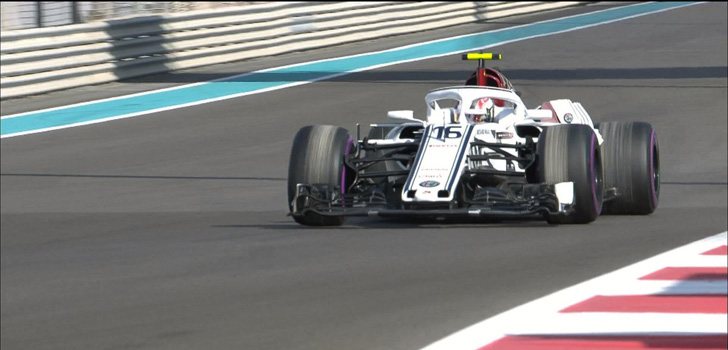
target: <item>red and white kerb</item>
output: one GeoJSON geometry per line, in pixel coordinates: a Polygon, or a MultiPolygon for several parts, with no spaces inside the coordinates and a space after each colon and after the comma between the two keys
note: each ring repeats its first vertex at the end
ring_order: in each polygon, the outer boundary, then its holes
{"type": "Polygon", "coordinates": [[[728,232],[719,234],[684,246],[528,303],[476,324],[428,346],[423,350],[457,349],[490,350],[593,350],[644,349],[675,350],[679,349],[728,350],[728,232]]]}

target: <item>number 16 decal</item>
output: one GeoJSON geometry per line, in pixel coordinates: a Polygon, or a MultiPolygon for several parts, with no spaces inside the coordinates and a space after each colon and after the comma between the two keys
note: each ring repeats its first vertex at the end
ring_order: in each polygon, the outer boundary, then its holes
{"type": "Polygon", "coordinates": [[[439,126],[433,127],[432,131],[436,139],[454,139],[461,138],[462,134],[459,130],[462,126],[457,125],[453,126],[439,126]]]}

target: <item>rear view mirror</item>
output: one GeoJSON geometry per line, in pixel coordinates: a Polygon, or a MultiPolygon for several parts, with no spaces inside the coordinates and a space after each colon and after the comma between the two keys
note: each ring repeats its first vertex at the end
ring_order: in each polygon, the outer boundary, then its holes
{"type": "Polygon", "coordinates": [[[553,116],[553,111],[544,109],[528,109],[526,115],[527,118],[537,120],[539,121],[551,119],[553,116]]]}
{"type": "Polygon", "coordinates": [[[394,111],[388,111],[387,116],[388,118],[393,119],[414,119],[414,114],[412,110],[398,110],[394,111]]]}
{"type": "Polygon", "coordinates": [[[389,111],[387,114],[387,122],[397,124],[406,123],[410,123],[414,122],[418,123],[422,123],[422,120],[415,119],[413,110],[398,110],[396,111],[389,111]]]}

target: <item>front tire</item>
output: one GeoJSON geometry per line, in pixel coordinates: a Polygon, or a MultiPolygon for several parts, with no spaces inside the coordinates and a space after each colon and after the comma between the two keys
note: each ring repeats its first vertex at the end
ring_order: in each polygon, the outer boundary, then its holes
{"type": "MultiPolygon", "coordinates": [[[[327,125],[317,125],[313,126],[307,126],[299,130],[294,139],[290,157],[288,179],[288,196],[289,210],[293,210],[293,200],[296,194],[296,185],[300,183],[305,184],[319,184],[328,185],[330,189],[337,188],[344,193],[351,177],[353,171],[344,164],[344,157],[353,150],[353,140],[346,129],[339,127],[327,125]]],[[[303,225],[316,226],[335,226],[343,224],[345,217],[323,215],[300,208],[305,214],[293,216],[295,221],[303,225]]]]}
{"type": "Polygon", "coordinates": [[[605,173],[605,188],[616,188],[617,197],[605,203],[604,208],[604,214],[648,215],[652,213],[658,207],[660,184],[659,148],[655,131],[650,124],[643,122],[605,122],[595,125],[604,139],[602,149],[605,173]]]}
{"type": "Polygon", "coordinates": [[[545,217],[549,223],[562,224],[582,224],[594,221],[602,211],[603,189],[603,178],[599,145],[595,134],[591,127],[584,125],[558,125],[544,128],[539,138],[537,147],[538,163],[537,171],[541,182],[549,184],[554,184],[562,182],[574,182],[574,197],[573,210],[568,214],[550,214],[545,217]]]}

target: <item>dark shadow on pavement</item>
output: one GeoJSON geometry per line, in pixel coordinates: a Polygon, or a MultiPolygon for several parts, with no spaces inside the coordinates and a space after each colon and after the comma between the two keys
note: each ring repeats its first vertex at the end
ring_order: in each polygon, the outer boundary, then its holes
{"type": "Polygon", "coordinates": [[[81,174],[41,174],[19,173],[5,173],[0,175],[0,176],[15,177],[53,177],[76,178],[102,178],[125,179],[149,179],[172,180],[251,180],[274,181],[286,181],[286,178],[264,177],[232,177],[210,176],[164,176],[142,175],[103,175],[81,174]]]}
{"type": "Polygon", "coordinates": [[[442,228],[444,234],[448,228],[476,227],[484,230],[502,228],[555,228],[559,226],[549,224],[539,219],[528,219],[507,221],[481,220],[473,219],[469,220],[465,219],[455,220],[398,219],[366,218],[352,218],[341,226],[306,226],[295,223],[291,217],[289,222],[282,222],[278,221],[265,224],[246,224],[212,225],[213,228],[255,228],[273,230],[346,230],[378,229],[401,230],[442,228]]]}
{"type": "MultiPolygon", "coordinates": [[[[516,80],[580,80],[603,79],[630,80],[653,79],[668,79],[723,78],[728,77],[728,66],[707,66],[705,67],[673,67],[651,68],[592,68],[570,69],[502,69],[503,73],[511,79],[516,80]]],[[[253,83],[280,82],[286,83],[293,82],[309,81],[343,73],[339,71],[302,71],[280,72],[196,73],[179,71],[124,80],[125,83],[149,83],[153,82],[174,83],[191,83],[202,82],[219,79],[218,83],[235,82],[249,82],[253,83]]],[[[324,81],[339,82],[406,83],[423,83],[464,82],[472,72],[469,68],[455,70],[414,70],[370,71],[351,73],[333,78],[328,78],[324,81]]]]}
{"type": "Polygon", "coordinates": [[[722,186],[727,186],[728,182],[721,182],[717,181],[713,182],[707,181],[709,182],[694,182],[684,181],[686,182],[678,181],[669,181],[665,182],[660,182],[661,185],[701,185],[722,186]]]}

